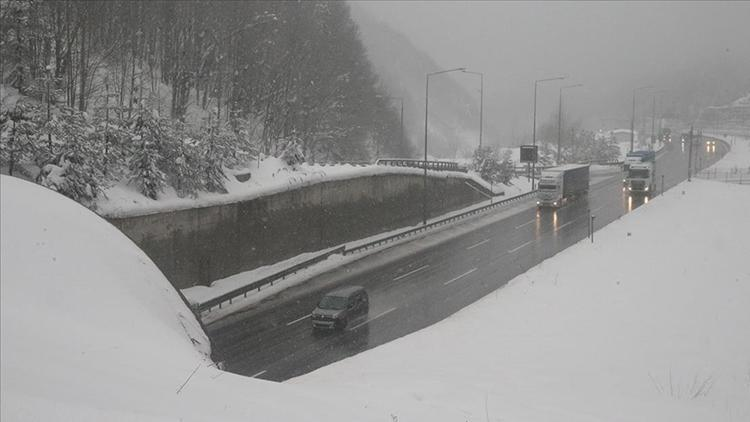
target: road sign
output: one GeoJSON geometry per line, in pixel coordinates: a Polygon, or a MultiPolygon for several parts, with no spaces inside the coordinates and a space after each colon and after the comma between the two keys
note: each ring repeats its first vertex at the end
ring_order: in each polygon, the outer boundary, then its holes
{"type": "Polygon", "coordinates": [[[534,145],[522,145],[520,148],[520,163],[536,163],[538,160],[538,146],[534,145]]]}

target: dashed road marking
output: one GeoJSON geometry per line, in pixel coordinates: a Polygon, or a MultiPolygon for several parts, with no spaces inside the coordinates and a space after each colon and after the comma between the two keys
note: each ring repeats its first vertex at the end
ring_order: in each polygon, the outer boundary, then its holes
{"type": "Polygon", "coordinates": [[[397,281],[408,276],[420,271],[424,269],[429,267],[429,265],[425,265],[423,266],[418,268],[402,275],[397,277],[393,279],[393,281],[397,281]]]}
{"type": "Polygon", "coordinates": [[[363,322],[352,327],[348,328],[348,331],[352,331],[373,321],[384,316],[389,313],[397,309],[396,307],[393,307],[363,322]]]}
{"type": "Polygon", "coordinates": [[[537,221],[538,220],[534,219],[532,220],[522,224],[515,227],[515,229],[518,229],[526,226],[527,225],[531,224],[537,221]]]}
{"type": "Polygon", "coordinates": [[[448,285],[472,273],[478,269],[476,268],[474,268],[470,270],[448,281],[444,283],[444,285],[448,285]]]}
{"type": "Polygon", "coordinates": [[[286,326],[290,326],[296,323],[304,320],[312,316],[310,315],[312,314],[308,314],[304,316],[294,320],[287,323],[286,322],[286,326]]]}
{"type": "Polygon", "coordinates": [[[490,241],[490,239],[485,239],[466,248],[468,250],[470,250],[479,246],[490,241]]]}
{"type": "Polygon", "coordinates": [[[261,371],[251,376],[251,378],[255,378],[261,375],[262,375],[268,371],[266,370],[262,370],[264,371],[261,371]]]}
{"type": "Polygon", "coordinates": [[[515,248],[508,251],[508,253],[513,253],[521,249],[522,248],[531,244],[534,243],[534,240],[532,240],[527,242],[515,248]]]}
{"type": "Polygon", "coordinates": [[[560,226],[556,229],[554,230],[557,231],[558,231],[569,225],[573,223],[573,221],[570,221],[560,226]]]}

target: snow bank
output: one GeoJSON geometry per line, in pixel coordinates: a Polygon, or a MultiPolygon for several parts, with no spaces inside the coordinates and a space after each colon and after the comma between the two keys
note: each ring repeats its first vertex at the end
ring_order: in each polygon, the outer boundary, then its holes
{"type": "Polygon", "coordinates": [[[750,421],[750,296],[750,268],[747,264],[750,188],[696,180],[682,184],[597,232],[594,245],[585,240],[512,280],[510,284],[442,322],[421,331],[290,381],[312,389],[325,389],[357,399],[370,398],[372,403],[386,403],[398,420],[623,421],[750,421]]]}
{"type": "MultiPolygon", "coordinates": [[[[311,185],[316,183],[376,175],[394,174],[423,175],[424,170],[416,168],[370,165],[358,165],[340,164],[336,165],[302,164],[294,170],[277,157],[269,157],[244,169],[225,169],[228,179],[224,182],[228,193],[200,192],[196,198],[188,197],[180,198],[172,187],[167,187],[157,200],[153,200],[139,193],[135,187],[124,181],[106,189],[103,196],[96,203],[97,213],[107,217],[124,217],[219,205],[249,200],[259,197],[311,185]],[[237,179],[236,175],[243,179],[250,178],[243,182],[237,179]]],[[[435,171],[428,171],[428,175],[437,177],[472,178],[480,183],[486,184],[478,176],[461,172],[435,171]]],[[[497,186],[495,190],[498,194],[503,190],[497,186]]]]}
{"type": "Polygon", "coordinates": [[[0,420],[145,421],[267,420],[286,421],[315,420],[338,421],[387,419],[387,414],[371,407],[365,411],[355,402],[336,403],[335,399],[316,392],[309,393],[296,386],[269,383],[218,371],[208,357],[208,340],[196,321],[169,283],[148,257],[121,233],[87,209],[64,197],[37,185],[7,176],[0,176],[0,234],[0,420]]]}
{"type": "Polygon", "coordinates": [[[725,136],[710,134],[704,134],[708,136],[723,140],[729,144],[731,149],[722,159],[708,169],[709,171],[714,170],[724,171],[729,170],[741,170],[746,171],[750,170],[750,138],[737,136],[725,136]]]}

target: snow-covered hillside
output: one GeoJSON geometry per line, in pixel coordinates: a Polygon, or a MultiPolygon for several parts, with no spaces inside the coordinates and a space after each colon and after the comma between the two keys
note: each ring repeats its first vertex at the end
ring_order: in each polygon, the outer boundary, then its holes
{"type": "Polygon", "coordinates": [[[750,421],[750,292],[750,266],[746,265],[750,225],[745,214],[750,202],[750,187],[695,180],[678,186],[596,233],[595,243],[583,241],[512,280],[508,285],[434,326],[290,381],[313,390],[326,389],[357,399],[372,398],[372,403],[386,403],[398,420],[465,421],[750,421]]]}
{"type": "Polygon", "coordinates": [[[0,421],[68,421],[245,421],[250,420],[283,421],[318,420],[335,421],[365,420],[387,420],[387,412],[364,411],[357,405],[296,386],[275,384],[218,371],[208,357],[208,340],[191,313],[150,259],[123,235],[91,211],[60,195],[37,185],[7,176],[0,176],[1,209],[0,334],[0,421]]]}

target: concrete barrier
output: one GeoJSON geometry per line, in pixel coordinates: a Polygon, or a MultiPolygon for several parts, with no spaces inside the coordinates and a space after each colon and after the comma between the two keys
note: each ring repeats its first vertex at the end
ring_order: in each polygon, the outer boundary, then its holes
{"type": "MultiPolygon", "coordinates": [[[[423,178],[417,175],[397,175],[388,174],[361,177],[320,183],[247,201],[223,205],[123,218],[108,219],[147,253],[177,289],[201,284],[206,285],[212,281],[286,259],[300,254],[319,250],[386,231],[415,224],[422,220],[422,200],[423,178]]],[[[484,196],[465,184],[465,179],[453,177],[428,177],[428,217],[459,209],[484,200],[484,196]]]]}

